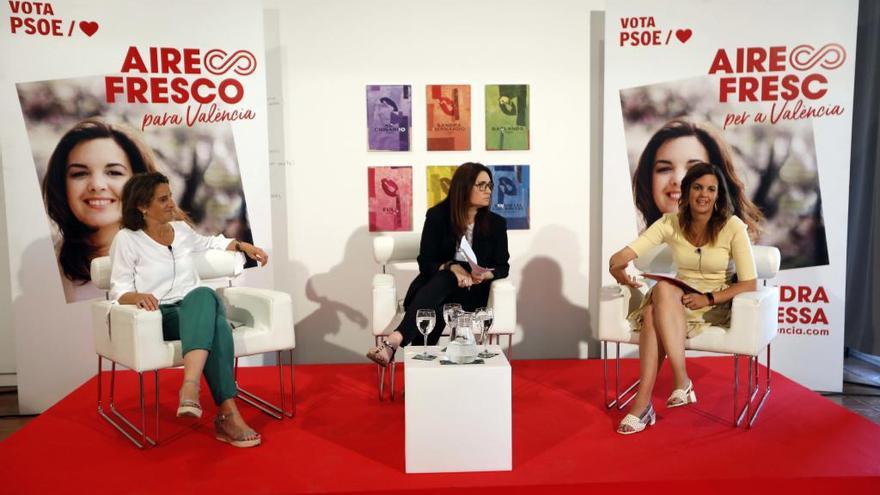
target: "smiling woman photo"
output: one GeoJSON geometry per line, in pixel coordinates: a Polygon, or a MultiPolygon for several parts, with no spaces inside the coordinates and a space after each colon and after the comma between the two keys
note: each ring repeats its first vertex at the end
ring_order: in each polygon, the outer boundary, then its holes
{"type": "Polygon", "coordinates": [[[760,231],[760,225],[764,217],[754,203],[747,197],[743,183],[738,176],[734,167],[730,147],[716,131],[706,124],[700,124],[684,119],[675,119],[666,123],[652,135],[641,154],[632,179],[632,185],[636,206],[648,228],[664,214],[677,212],[683,177],[694,164],[704,162],[715,164],[722,174],[729,189],[733,213],[746,223],[751,239],[756,239],[760,231]]]}
{"type": "Polygon", "coordinates": [[[93,117],[79,122],[62,136],[51,155],[42,185],[43,196],[48,215],[57,227],[59,238],[55,245],[66,301],[71,302],[100,296],[100,292],[92,286],[90,278],[90,264],[92,259],[107,255],[114,236],[119,231],[121,218],[121,194],[124,184],[133,174],[156,171],[155,162],[152,153],[130,129],[93,117]]]}

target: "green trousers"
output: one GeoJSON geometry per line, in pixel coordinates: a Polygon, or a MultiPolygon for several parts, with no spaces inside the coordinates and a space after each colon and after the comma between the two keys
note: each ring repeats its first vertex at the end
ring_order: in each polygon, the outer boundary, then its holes
{"type": "Polygon", "coordinates": [[[209,351],[203,373],[215,403],[219,405],[224,401],[238,395],[234,378],[234,345],[231,330],[225,316],[225,307],[214,290],[206,287],[200,287],[190,291],[179,303],[160,305],[163,321],[163,336],[165,340],[181,340],[183,356],[193,350],[201,349],[209,351]]]}

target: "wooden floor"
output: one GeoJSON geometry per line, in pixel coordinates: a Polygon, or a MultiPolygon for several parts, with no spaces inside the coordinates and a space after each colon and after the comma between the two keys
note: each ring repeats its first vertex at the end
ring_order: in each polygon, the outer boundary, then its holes
{"type": "MultiPolygon", "coordinates": [[[[824,394],[828,399],[880,425],[880,366],[850,357],[845,360],[845,381],[842,393],[824,394]]],[[[0,441],[4,440],[33,420],[37,416],[19,416],[17,390],[13,387],[0,387],[0,441]]]]}
{"type": "Polygon", "coordinates": [[[0,387],[0,441],[4,440],[18,430],[25,426],[29,421],[33,420],[36,416],[18,416],[18,398],[16,388],[12,387],[0,387]]]}

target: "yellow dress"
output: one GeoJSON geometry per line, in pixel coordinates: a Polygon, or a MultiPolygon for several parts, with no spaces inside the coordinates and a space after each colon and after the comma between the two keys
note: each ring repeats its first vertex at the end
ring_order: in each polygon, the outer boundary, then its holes
{"type": "MultiPolygon", "coordinates": [[[[731,261],[735,264],[738,281],[748,281],[757,278],[755,265],[746,224],[736,216],[731,216],[719,233],[714,243],[698,247],[689,242],[680,227],[677,212],[664,215],[628,246],[640,257],[658,245],[665,243],[669,246],[678,269],[676,277],[703,292],[714,292],[722,290],[730,285],[733,273],[731,261]]],[[[697,310],[685,309],[688,331],[688,338],[696,336],[709,326],[730,327],[730,302],[727,303],[704,307],[697,310]]],[[[639,331],[642,321],[642,308],[652,300],[650,290],[639,308],[633,311],[628,317],[634,331],[639,331]]]]}

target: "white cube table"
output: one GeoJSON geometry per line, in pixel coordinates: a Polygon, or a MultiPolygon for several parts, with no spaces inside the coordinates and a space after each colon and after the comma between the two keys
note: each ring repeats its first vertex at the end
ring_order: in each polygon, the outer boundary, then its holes
{"type": "MultiPolygon", "coordinates": [[[[412,358],[423,351],[421,346],[405,347],[405,444],[406,473],[487,471],[512,470],[511,370],[509,362],[499,346],[489,346],[489,350],[499,354],[482,364],[454,365],[441,365],[438,359],[426,362],[412,358]]],[[[439,356],[441,347],[427,347],[431,354],[439,356]]]]}

